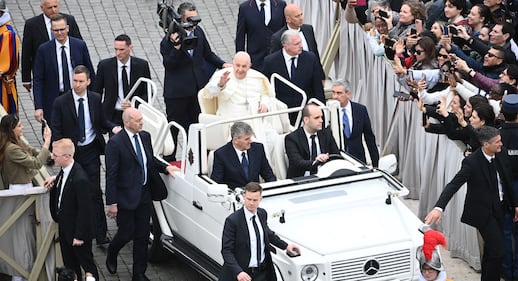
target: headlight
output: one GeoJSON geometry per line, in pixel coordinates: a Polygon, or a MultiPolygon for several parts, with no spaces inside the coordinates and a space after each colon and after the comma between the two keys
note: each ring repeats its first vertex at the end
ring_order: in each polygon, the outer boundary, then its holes
{"type": "Polygon", "coordinates": [[[302,268],[301,273],[301,279],[304,281],[313,281],[317,279],[318,275],[318,269],[316,265],[306,265],[302,268]]]}

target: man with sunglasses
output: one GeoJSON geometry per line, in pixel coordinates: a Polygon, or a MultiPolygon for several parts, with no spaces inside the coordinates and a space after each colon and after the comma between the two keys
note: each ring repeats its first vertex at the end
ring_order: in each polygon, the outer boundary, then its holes
{"type": "Polygon", "coordinates": [[[483,57],[483,61],[479,62],[471,58],[467,58],[467,60],[457,59],[454,64],[456,69],[462,71],[466,72],[470,77],[475,77],[477,72],[481,74],[490,78],[497,79],[506,67],[505,60],[505,54],[506,52],[504,48],[500,46],[492,46],[483,57]]]}
{"type": "MultiPolygon", "coordinates": [[[[72,72],[75,66],[80,65],[85,65],[88,69],[90,73],[95,73],[93,67],[87,47],[84,41],[68,36],[70,27],[65,16],[61,14],[56,14],[51,17],[51,29],[55,39],[41,45],[36,54],[33,72],[34,72],[34,81],[33,90],[35,109],[34,115],[36,120],[41,122],[42,119],[51,120],[51,113],[52,105],[56,97],[69,91],[72,87],[72,72]]],[[[92,84],[95,77],[91,76],[92,84]]]]}

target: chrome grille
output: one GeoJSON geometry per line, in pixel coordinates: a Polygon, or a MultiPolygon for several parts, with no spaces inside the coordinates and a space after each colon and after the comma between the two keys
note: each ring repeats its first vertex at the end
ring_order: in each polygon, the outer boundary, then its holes
{"type": "Polygon", "coordinates": [[[369,256],[360,257],[353,259],[332,262],[331,267],[331,280],[335,281],[346,280],[357,281],[384,278],[402,274],[410,276],[411,272],[411,258],[410,249],[396,251],[369,256]],[[366,274],[367,271],[371,275],[366,274]]]}

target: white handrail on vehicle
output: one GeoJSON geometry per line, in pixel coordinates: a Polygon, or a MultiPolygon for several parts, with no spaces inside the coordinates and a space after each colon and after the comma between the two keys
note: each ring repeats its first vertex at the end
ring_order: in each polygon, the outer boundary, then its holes
{"type": "MultiPolygon", "coordinates": [[[[187,152],[187,134],[185,130],[181,125],[174,121],[170,121],[168,124],[166,132],[163,137],[161,141],[160,147],[164,145],[165,144],[165,140],[167,137],[167,133],[170,133],[170,129],[171,127],[175,127],[179,130],[179,134],[181,134],[182,140],[182,152],[180,160],[181,159],[180,164],[181,162],[180,172],[184,174],[185,168],[185,164],[187,157],[186,158],[187,152]]],[[[178,147],[178,143],[177,143],[175,143],[176,147],[178,147]]],[[[177,141],[178,142],[178,140],[181,138],[177,138],[177,141]]]]}
{"type": "Polygon", "coordinates": [[[125,98],[131,101],[131,99],[136,91],[136,90],[140,85],[143,82],[147,83],[147,92],[146,90],[147,96],[148,104],[153,105],[157,94],[157,86],[155,82],[148,78],[142,77],[138,78],[138,79],[125,98]]]}
{"type": "MultiPolygon", "coordinates": [[[[270,85],[271,83],[273,89],[275,89],[275,81],[278,80],[290,87],[300,94],[302,97],[302,99],[301,106],[297,108],[303,108],[306,103],[307,99],[307,95],[304,90],[303,90],[293,83],[280,75],[274,72],[270,78],[270,85]]],[[[299,128],[301,120],[302,116],[302,114],[299,110],[295,124],[295,128],[299,128]]]]}

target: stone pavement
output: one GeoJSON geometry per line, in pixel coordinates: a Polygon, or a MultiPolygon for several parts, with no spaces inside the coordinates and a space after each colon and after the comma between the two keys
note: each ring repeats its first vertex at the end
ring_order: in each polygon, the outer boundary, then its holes
{"type": "MultiPolygon", "coordinates": [[[[152,80],[156,82],[158,87],[158,97],[155,106],[165,112],[165,106],[162,99],[162,90],[164,71],[162,60],[159,50],[159,44],[164,34],[158,23],[158,17],[156,13],[156,0],[127,0],[123,1],[99,0],[61,0],[61,11],[74,15],[80,28],[82,36],[87,44],[95,68],[100,60],[114,55],[113,46],[113,40],[118,34],[125,33],[132,37],[133,55],[147,59],[150,64],[152,80]]],[[[237,8],[240,0],[201,0],[193,2],[197,5],[202,21],[201,25],[204,29],[209,39],[214,52],[224,60],[230,62],[234,51],[235,24],[237,19],[237,8]]],[[[173,257],[161,264],[149,264],[147,275],[151,280],[185,281],[205,279],[182,262],[173,257]]],[[[33,117],[34,111],[32,93],[27,92],[21,85],[21,72],[17,77],[20,105],[20,117],[25,128],[24,135],[34,147],[41,145],[41,126],[33,117]]],[[[108,273],[105,266],[106,247],[98,247],[94,245],[94,255],[100,272],[101,280],[120,281],[131,280],[132,256],[132,250],[131,245],[125,246],[118,257],[118,272],[115,276],[108,273]]],[[[15,27],[22,40],[24,20],[41,13],[40,6],[40,0],[7,0],[7,4],[15,27]]],[[[117,229],[114,220],[109,219],[109,232],[112,236],[117,229]]],[[[183,1],[172,1],[176,8],[183,1]]],[[[104,189],[104,176],[102,183],[104,189]]]]}

